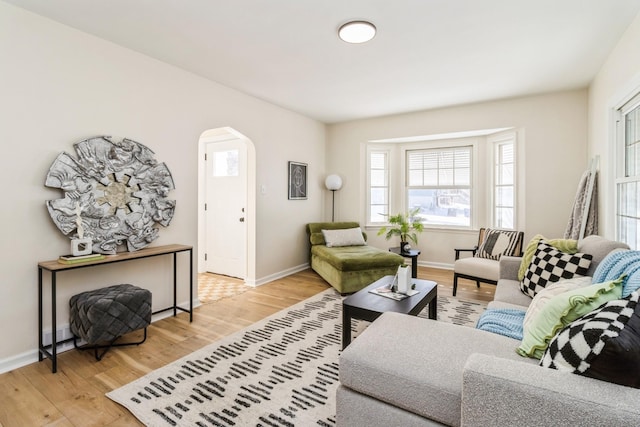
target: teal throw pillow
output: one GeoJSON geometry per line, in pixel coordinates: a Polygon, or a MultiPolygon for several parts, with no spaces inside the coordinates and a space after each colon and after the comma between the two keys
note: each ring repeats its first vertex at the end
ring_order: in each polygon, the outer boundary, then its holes
{"type": "Polygon", "coordinates": [[[521,356],[541,358],[549,343],[559,330],[575,320],[601,306],[609,301],[621,298],[623,277],[616,280],[595,284],[559,294],[549,300],[524,329],[523,339],[517,351],[521,356]]]}

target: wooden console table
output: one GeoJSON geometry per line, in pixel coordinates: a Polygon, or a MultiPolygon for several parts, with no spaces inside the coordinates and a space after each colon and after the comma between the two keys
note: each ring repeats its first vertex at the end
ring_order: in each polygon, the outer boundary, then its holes
{"type": "Polygon", "coordinates": [[[164,255],[173,254],[173,306],[153,312],[155,314],[173,309],[173,316],[177,315],[177,309],[189,313],[189,321],[193,321],[193,247],[184,245],[173,244],[163,246],[149,247],[133,252],[126,252],[113,255],[107,255],[104,259],[73,264],[61,264],[57,260],[38,262],[38,285],[39,329],[38,333],[39,339],[39,362],[46,357],[52,360],[52,372],[57,373],[57,345],[67,341],[57,342],[56,307],[56,276],[58,272],[134,260],[164,255]],[[177,253],[189,251],[189,309],[177,306],[177,253]],[[51,311],[52,335],[51,344],[44,345],[43,320],[43,270],[49,271],[51,275],[51,311]]]}

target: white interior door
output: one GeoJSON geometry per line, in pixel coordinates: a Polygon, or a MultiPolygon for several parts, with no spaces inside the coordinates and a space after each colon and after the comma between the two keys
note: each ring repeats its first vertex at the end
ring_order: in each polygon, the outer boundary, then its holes
{"type": "Polygon", "coordinates": [[[246,275],[246,255],[247,251],[246,222],[245,212],[247,196],[247,177],[246,168],[247,152],[245,143],[239,140],[210,143],[206,145],[206,211],[205,215],[206,223],[206,251],[205,260],[206,270],[213,273],[226,275],[244,279],[246,275]]]}

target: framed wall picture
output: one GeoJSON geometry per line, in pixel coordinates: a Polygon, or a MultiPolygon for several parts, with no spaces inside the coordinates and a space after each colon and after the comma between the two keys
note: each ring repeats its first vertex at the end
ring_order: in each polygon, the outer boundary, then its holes
{"type": "Polygon", "coordinates": [[[307,165],[308,164],[290,161],[288,163],[289,170],[288,197],[291,200],[307,200],[307,165]]]}

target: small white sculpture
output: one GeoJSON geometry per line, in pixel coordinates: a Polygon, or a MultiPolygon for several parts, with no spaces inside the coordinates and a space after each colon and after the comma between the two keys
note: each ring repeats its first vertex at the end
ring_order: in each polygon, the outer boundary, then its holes
{"type": "Polygon", "coordinates": [[[92,239],[88,238],[84,238],[84,229],[82,221],[81,212],[81,206],[79,202],[76,202],[76,207],[75,211],[76,215],[76,220],[77,232],[78,238],[72,239],[71,242],[71,251],[73,256],[78,256],[87,255],[92,253],[92,239]]]}

